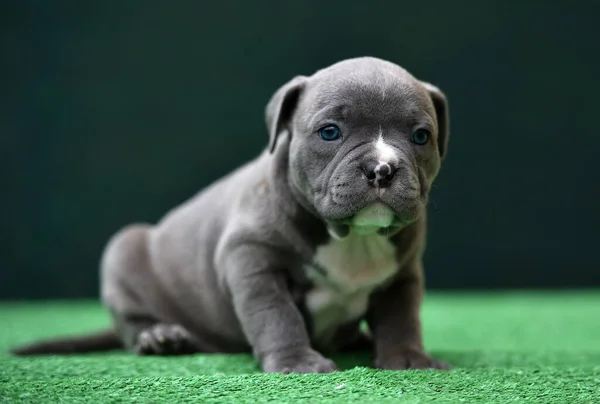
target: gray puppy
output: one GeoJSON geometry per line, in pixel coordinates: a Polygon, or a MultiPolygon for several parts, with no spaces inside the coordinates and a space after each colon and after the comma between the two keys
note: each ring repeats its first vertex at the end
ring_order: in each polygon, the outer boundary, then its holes
{"type": "Polygon", "coordinates": [[[266,106],[266,121],[270,137],[269,146],[260,156],[210,186],[168,214],[158,225],[136,224],[122,229],[108,243],[101,262],[101,297],[114,318],[114,329],[92,335],[41,342],[14,350],[15,354],[63,353],[125,348],[140,354],[228,353],[252,351],[265,372],[302,373],[335,371],[337,366],[325,356],[334,352],[370,347],[374,352],[376,367],[386,369],[448,368],[424,352],[419,312],[423,291],[423,255],[426,237],[426,207],[428,194],[447,149],[449,122],[447,99],[434,85],[419,81],[398,65],[372,57],[343,60],[308,77],[299,75],[280,88],[266,106]],[[369,333],[361,333],[359,323],[367,321],[369,333]]]}

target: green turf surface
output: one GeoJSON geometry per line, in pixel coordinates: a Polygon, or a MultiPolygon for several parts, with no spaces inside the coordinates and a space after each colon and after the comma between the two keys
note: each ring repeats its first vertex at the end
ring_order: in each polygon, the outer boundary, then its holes
{"type": "Polygon", "coordinates": [[[529,403],[600,403],[600,292],[572,292],[566,293],[440,294],[429,294],[423,309],[426,347],[436,356],[453,364],[456,368],[450,372],[434,371],[379,371],[368,368],[369,356],[339,356],[334,358],[344,370],[328,375],[263,375],[249,355],[200,355],[167,358],[135,357],[126,353],[114,353],[60,357],[14,358],[5,353],[9,347],[43,337],[90,331],[108,324],[107,314],[94,302],[0,303],[0,402],[20,402],[43,403],[62,402],[101,403],[105,402],[168,403],[188,402],[193,403],[347,403],[351,402],[406,403],[442,402],[455,403],[529,403]]]}

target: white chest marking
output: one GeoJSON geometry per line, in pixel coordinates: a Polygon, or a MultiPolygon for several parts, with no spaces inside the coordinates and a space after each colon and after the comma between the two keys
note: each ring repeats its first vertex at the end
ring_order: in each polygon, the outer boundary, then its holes
{"type": "Polygon", "coordinates": [[[312,318],[313,328],[313,336],[318,340],[325,341],[331,339],[337,328],[346,322],[360,318],[366,312],[369,296],[373,290],[390,278],[397,270],[395,248],[388,238],[376,234],[362,235],[352,233],[347,237],[340,240],[332,239],[326,244],[318,248],[314,261],[314,265],[309,266],[308,273],[316,286],[306,295],[306,304],[312,318]],[[314,269],[317,265],[320,269],[314,269]]]}

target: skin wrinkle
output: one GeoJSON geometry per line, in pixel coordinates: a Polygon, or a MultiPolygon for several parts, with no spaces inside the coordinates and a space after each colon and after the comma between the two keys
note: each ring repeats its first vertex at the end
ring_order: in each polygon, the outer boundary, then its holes
{"type": "Polygon", "coordinates": [[[314,132],[327,124],[331,123],[340,125],[347,117],[347,113],[348,107],[346,104],[342,104],[338,105],[328,105],[323,108],[314,114],[305,126],[314,132]]]}
{"type": "MultiPolygon", "coordinates": [[[[334,177],[327,175],[329,170],[334,171],[338,168],[337,165],[341,159],[342,160],[357,149],[362,146],[368,145],[368,140],[363,142],[359,143],[351,148],[342,156],[341,156],[327,165],[325,169],[322,173],[324,177],[324,182],[321,187],[318,188],[312,192],[312,196],[318,198],[330,198],[330,201],[337,204],[338,203],[332,195],[331,196],[330,190],[336,185],[333,182],[333,178],[334,177]],[[321,194],[321,189],[325,189],[325,193],[321,194]]],[[[358,157],[352,158],[350,162],[357,160],[361,156],[356,156],[358,157]]],[[[335,178],[340,179],[339,175],[335,178]]]]}

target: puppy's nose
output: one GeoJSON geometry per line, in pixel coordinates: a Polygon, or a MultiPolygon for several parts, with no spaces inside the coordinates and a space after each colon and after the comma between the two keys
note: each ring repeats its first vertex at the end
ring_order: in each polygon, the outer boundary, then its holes
{"type": "Polygon", "coordinates": [[[386,162],[376,161],[370,161],[362,165],[362,170],[370,184],[376,187],[380,188],[384,188],[389,187],[394,176],[398,169],[391,164],[386,162]]]}

